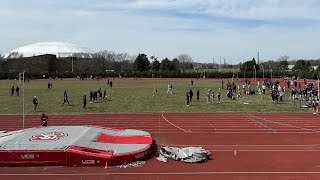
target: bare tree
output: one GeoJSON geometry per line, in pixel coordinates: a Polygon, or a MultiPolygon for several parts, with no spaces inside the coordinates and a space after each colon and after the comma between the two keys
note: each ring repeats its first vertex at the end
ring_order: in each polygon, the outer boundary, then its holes
{"type": "Polygon", "coordinates": [[[185,69],[192,68],[191,66],[194,66],[192,65],[193,61],[192,58],[187,54],[180,54],[177,58],[179,62],[180,66],[181,69],[185,69]]]}
{"type": "Polygon", "coordinates": [[[274,68],[279,66],[279,62],[273,60],[270,60],[266,61],[262,63],[259,64],[262,65],[264,67],[273,67],[274,68]]]}
{"type": "Polygon", "coordinates": [[[126,53],[116,53],[112,51],[105,50],[95,53],[94,56],[96,58],[101,58],[100,62],[99,60],[100,66],[101,66],[107,70],[107,69],[111,70],[120,71],[125,71],[132,70],[132,64],[134,60],[135,59],[128,54],[126,53]]]}
{"type": "Polygon", "coordinates": [[[94,54],[96,55],[94,56],[102,58],[110,62],[116,61],[115,60],[116,53],[112,51],[104,50],[105,51],[101,51],[94,54]]]}
{"type": "Polygon", "coordinates": [[[120,71],[126,71],[131,70],[129,65],[130,63],[131,58],[129,54],[125,53],[119,53],[117,54],[116,54],[115,58],[115,62],[116,62],[118,63],[113,63],[114,67],[113,69],[120,71]]]}
{"type": "Polygon", "coordinates": [[[23,58],[23,55],[17,52],[10,52],[8,56],[6,57],[10,59],[10,58],[14,59],[19,58],[23,58]]]}
{"type": "Polygon", "coordinates": [[[286,56],[282,56],[277,59],[277,61],[280,61],[278,62],[283,61],[289,61],[290,57],[285,55],[286,56]]]}

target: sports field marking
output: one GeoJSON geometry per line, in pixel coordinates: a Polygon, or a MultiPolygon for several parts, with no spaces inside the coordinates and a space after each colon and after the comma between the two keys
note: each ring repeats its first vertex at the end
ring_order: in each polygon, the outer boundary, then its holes
{"type": "Polygon", "coordinates": [[[123,172],[124,173],[119,172],[115,172],[97,173],[76,173],[68,174],[58,173],[38,174],[29,174],[25,173],[17,174],[19,173],[13,174],[0,174],[0,176],[96,176],[115,175],[195,175],[214,174],[320,174],[320,172],[315,171],[309,172],[298,172],[296,171],[292,172],[288,172],[268,171],[261,171],[253,172],[255,171],[241,172],[234,171],[224,172],[213,172],[209,171],[207,172],[155,172],[151,173],[146,172],[142,173],[136,172],[138,173],[131,172],[133,173],[127,172],[129,173],[123,172]]]}
{"type": "Polygon", "coordinates": [[[185,132],[192,132],[190,130],[186,130],[172,123],[164,117],[163,113],[162,115],[163,119],[168,122],[168,123],[181,130],[185,132]]]}
{"type": "Polygon", "coordinates": [[[317,147],[313,145],[163,145],[165,146],[180,147],[178,148],[185,147],[201,147],[207,150],[217,152],[234,152],[234,150],[238,151],[239,152],[307,152],[305,151],[312,152],[320,152],[320,149],[317,149],[317,147]],[[247,149],[248,148],[253,148],[251,149],[247,149]],[[246,149],[242,149],[245,148],[247,148],[246,149]],[[274,149],[277,148],[279,149],[274,149]],[[308,148],[310,149],[305,149],[308,148]]]}
{"type": "Polygon", "coordinates": [[[113,174],[116,175],[190,175],[213,174],[320,174],[320,172],[284,172],[278,172],[274,171],[268,172],[269,171],[263,172],[250,172],[252,171],[246,172],[212,172],[208,171],[210,172],[171,172],[147,173],[107,173],[111,175],[113,174]]]}
{"type": "Polygon", "coordinates": [[[106,173],[74,173],[70,174],[56,173],[40,174],[34,174],[30,173],[30,174],[23,173],[19,174],[18,173],[16,174],[0,174],[0,176],[96,176],[109,175],[106,173]]]}
{"type": "Polygon", "coordinates": [[[263,127],[268,130],[272,132],[273,133],[277,132],[276,131],[276,130],[266,124],[263,123],[253,116],[250,116],[250,115],[248,112],[245,117],[248,118],[250,118],[248,119],[255,123],[261,125],[259,126],[263,127]]]}
{"type": "MultiPolygon", "coordinates": [[[[220,134],[271,134],[272,132],[242,132],[241,131],[237,132],[214,132],[210,131],[206,132],[207,131],[197,132],[194,131],[191,133],[196,134],[217,134],[215,133],[220,134]]],[[[298,132],[277,132],[277,134],[313,134],[316,132],[302,132],[296,131],[298,132]]],[[[158,134],[181,134],[181,132],[161,132],[153,131],[155,132],[149,131],[148,131],[149,133],[158,134]]]]}
{"type": "MultiPolygon", "coordinates": [[[[218,129],[220,128],[214,128],[215,130],[224,131],[241,131],[239,130],[246,131],[267,131],[264,129],[258,129],[254,128],[256,129],[246,128],[234,128],[230,129],[226,128],[218,129]]],[[[207,128],[190,128],[194,131],[199,130],[197,131],[213,130],[213,128],[211,127],[207,128]]],[[[139,126],[134,126],[137,127],[142,128],[146,130],[157,130],[157,128],[149,128],[145,126],[144,128],[139,126]]],[[[160,130],[173,130],[169,127],[165,127],[161,128],[160,126],[160,130]]],[[[281,129],[284,130],[294,130],[292,129],[281,129]]],[[[189,132],[191,131],[186,131],[189,132]]]]}
{"type": "Polygon", "coordinates": [[[259,119],[273,123],[274,123],[284,126],[291,127],[303,130],[311,131],[315,132],[319,132],[319,131],[312,129],[301,127],[287,124],[274,121],[269,120],[265,118],[261,118],[250,114],[250,116],[254,117],[258,119],[259,119]]]}

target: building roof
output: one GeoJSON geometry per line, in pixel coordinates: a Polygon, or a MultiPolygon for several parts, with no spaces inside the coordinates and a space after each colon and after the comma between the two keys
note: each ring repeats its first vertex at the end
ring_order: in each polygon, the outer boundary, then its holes
{"type": "Polygon", "coordinates": [[[76,45],[70,43],[64,42],[41,42],[33,44],[32,44],[20,47],[13,50],[5,54],[4,58],[12,58],[29,57],[41,55],[48,54],[56,55],[57,58],[76,57],[85,58],[92,58],[91,54],[93,53],[86,49],[76,45]]]}

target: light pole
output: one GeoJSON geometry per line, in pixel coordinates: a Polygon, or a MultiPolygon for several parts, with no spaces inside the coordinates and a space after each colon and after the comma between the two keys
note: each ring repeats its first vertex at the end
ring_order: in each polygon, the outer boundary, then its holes
{"type": "Polygon", "coordinates": [[[273,70],[271,66],[268,67],[270,67],[271,75],[271,82],[272,80],[272,76],[273,78],[272,72],[273,70]]]}
{"type": "Polygon", "coordinates": [[[255,80],[256,83],[256,69],[255,65],[253,65],[253,69],[254,69],[253,73],[253,77],[255,80]]]}
{"type": "Polygon", "coordinates": [[[23,86],[23,130],[25,127],[25,90],[24,86],[25,82],[24,84],[25,76],[25,72],[23,72],[23,82],[22,80],[23,86]]]}
{"type": "Polygon", "coordinates": [[[74,72],[73,57],[73,54],[71,54],[72,58],[71,56],[72,62],[72,72],[74,72]]]}
{"type": "Polygon", "coordinates": [[[244,79],[246,79],[246,75],[247,65],[245,67],[244,75],[244,79]]]}
{"type": "Polygon", "coordinates": [[[264,68],[262,64],[261,67],[263,71],[263,81],[264,79],[264,68]]]}
{"type": "Polygon", "coordinates": [[[256,66],[254,70],[255,70],[255,82],[257,82],[257,78],[256,75],[257,77],[256,66]]]}
{"type": "Polygon", "coordinates": [[[25,77],[25,73],[24,71],[21,73],[19,73],[19,82],[23,81],[22,82],[22,111],[23,117],[22,122],[23,130],[25,127],[25,96],[24,83],[25,77]]]}

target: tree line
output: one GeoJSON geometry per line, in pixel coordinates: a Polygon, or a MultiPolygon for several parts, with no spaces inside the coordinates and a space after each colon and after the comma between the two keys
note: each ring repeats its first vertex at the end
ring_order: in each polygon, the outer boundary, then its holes
{"type": "MultiPolygon", "coordinates": [[[[93,72],[77,72],[73,73],[69,72],[63,72],[51,74],[49,73],[35,73],[29,72],[29,74],[35,77],[42,77],[42,74],[47,74],[47,77],[73,77],[80,76],[89,77],[92,75],[106,77],[118,77],[119,73],[123,77],[159,77],[190,78],[188,77],[196,78],[200,78],[204,77],[209,78],[225,78],[229,77],[250,78],[288,77],[293,76],[301,78],[320,79],[320,68],[313,69],[313,66],[320,66],[320,60],[289,60],[289,56],[282,56],[276,60],[270,60],[258,64],[254,58],[245,62],[234,65],[224,63],[224,68],[233,68],[233,72],[222,72],[217,70],[218,64],[210,63],[203,63],[199,68],[194,66],[199,63],[195,63],[191,57],[187,54],[181,54],[172,60],[167,58],[160,60],[156,57],[147,55],[143,53],[139,54],[136,56],[131,56],[126,53],[117,53],[110,51],[101,51],[92,55],[94,59],[100,59],[95,66],[97,67],[97,71],[93,72]],[[212,68],[212,71],[206,71],[207,67],[212,68]],[[290,71],[289,69],[289,65],[294,65],[290,71]],[[111,72],[107,73],[109,69],[111,72]]],[[[14,78],[17,72],[4,72],[0,65],[0,79],[14,78]]],[[[6,61],[0,53],[0,63],[6,61]]]]}
{"type": "Polygon", "coordinates": [[[240,76],[245,77],[255,77],[259,78],[264,77],[289,77],[293,76],[301,78],[318,79],[320,78],[320,66],[319,60],[317,61],[313,60],[313,64],[310,60],[305,60],[301,59],[292,61],[289,61],[289,57],[287,56],[282,56],[276,61],[268,61],[258,64],[256,62],[255,58],[249,61],[247,61],[242,64],[240,64],[240,76]],[[294,66],[290,70],[289,67],[290,64],[294,66]],[[314,64],[315,68],[311,65],[314,64]]]}
{"type": "Polygon", "coordinates": [[[154,72],[161,71],[175,71],[180,70],[193,69],[193,62],[192,58],[188,55],[186,54],[182,54],[178,56],[178,57],[171,60],[167,58],[163,59],[161,62],[156,58],[152,56],[152,62],[150,62],[148,57],[147,55],[142,53],[138,55],[133,63],[133,71],[145,72],[146,71],[156,71],[154,72]]]}

